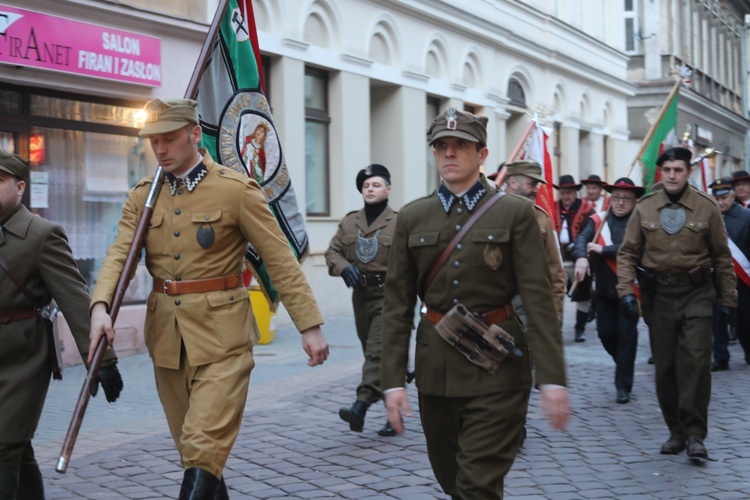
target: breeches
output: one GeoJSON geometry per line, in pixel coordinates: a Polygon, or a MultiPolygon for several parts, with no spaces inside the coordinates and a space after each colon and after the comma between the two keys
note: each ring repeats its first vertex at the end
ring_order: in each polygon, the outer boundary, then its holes
{"type": "Polygon", "coordinates": [[[380,375],[382,323],[382,313],[384,298],[384,288],[376,286],[364,287],[358,286],[354,288],[352,298],[357,334],[361,344],[365,360],[362,369],[362,378],[357,390],[357,399],[370,404],[377,402],[382,398],[380,383],[380,375]]]}
{"type": "Polygon", "coordinates": [[[251,351],[228,357],[218,362],[195,367],[189,366],[183,346],[180,362],[180,368],[176,370],[154,366],[156,385],[172,436],[179,453],[184,468],[196,467],[204,469],[218,477],[222,477],[222,471],[239,431],[246,401],[250,375],[254,362],[251,351]]]}
{"type": "Polygon", "coordinates": [[[478,500],[503,498],[504,478],[514,462],[520,444],[519,435],[525,422],[529,396],[528,389],[473,397],[452,397],[430,396],[419,393],[420,416],[427,444],[428,456],[434,473],[444,492],[454,498],[478,500]]]}

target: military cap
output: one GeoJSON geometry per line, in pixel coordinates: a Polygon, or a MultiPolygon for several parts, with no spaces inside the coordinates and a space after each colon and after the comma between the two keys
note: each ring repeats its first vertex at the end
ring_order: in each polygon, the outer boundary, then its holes
{"type": "Polygon", "coordinates": [[[540,182],[547,185],[547,183],[542,174],[542,168],[536,161],[530,160],[520,160],[510,163],[506,163],[505,166],[507,169],[507,176],[523,175],[540,182]]]}
{"type": "Polygon", "coordinates": [[[684,161],[689,168],[691,165],[692,152],[688,149],[683,147],[675,147],[667,150],[662,153],[658,158],[656,162],[656,166],[661,166],[665,161],[669,161],[680,160],[684,161]]]}
{"type": "Polygon", "coordinates": [[[733,190],[732,183],[732,179],[725,177],[718,179],[714,180],[709,186],[713,195],[720,196],[728,193],[733,190]]]}
{"type": "Polygon", "coordinates": [[[29,162],[16,154],[0,150],[0,170],[7,172],[21,180],[28,182],[29,178],[29,162]]]}
{"type": "Polygon", "coordinates": [[[581,180],[581,184],[585,185],[592,184],[596,184],[602,186],[606,183],[601,179],[601,177],[595,174],[592,174],[586,179],[581,180]]]}
{"type": "Polygon", "coordinates": [[[428,142],[431,146],[438,139],[446,137],[455,137],[472,142],[479,143],[483,148],[487,143],[487,134],[486,125],[488,120],[487,117],[479,116],[453,108],[449,108],[434,119],[427,133],[428,142]]]}
{"type": "Polygon", "coordinates": [[[138,136],[144,137],[156,134],[168,133],[179,129],[189,124],[199,125],[199,115],[197,109],[197,102],[189,99],[172,99],[168,100],[154,99],[146,104],[143,110],[146,114],[145,123],[138,136]]]}
{"type": "Polygon", "coordinates": [[[739,181],[743,181],[750,180],[750,175],[747,171],[743,170],[732,172],[730,182],[733,183],[739,181]]]}
{"type": "Polygon", "coordinates": [[[552,186],[557,189],[573,189],[578,190],[582,187],[582,183],[576,183],[574,177],[571,175],[567,174],[560,176],[559,184],[552,186]]]}
{"type": "Polygon", "coordinates": [[[640,186],[636,186],[634,182],[630,178],[626,177],[623,177],[616,180],[614,184],[609,184],[605,183],[603,187],[607,192],[612,193],[613,190],[617,189],[621,189],[630,191],[634,193],[637,198],[639,198],[645,194],[645,188],[640,186]]]}
{"type": "Polygon", "coordinates": [[[380,177],[386,180],[389,185],[391,181],[389,172],[387,168],[380,164],[372,164],[359,171],[356,180],[357,190],[361,193],[364,182],[371,177],[380,177]]]}

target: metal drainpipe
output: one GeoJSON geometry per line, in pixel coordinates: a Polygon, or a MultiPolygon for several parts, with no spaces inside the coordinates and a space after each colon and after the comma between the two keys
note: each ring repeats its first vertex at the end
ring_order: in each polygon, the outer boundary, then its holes
{"type": "MultiPolygon", "coordinates": [[[[748,85],[750,82],[748,79],[748,50],[747,46],[748,40],[748,31],[750,28],[750,14],[744,15],[744,23],[741,32],[741,56],[742,62],[741,66],[742,70],[742,95],[743,115],[746,119],[750,119],[750,114],[748,98],[748,85]]],[[[748,170],[750,163],[750,128],[745,133],[745,142],[744,146],[745,152],[744,156],[745,170],[748,170]]]]}

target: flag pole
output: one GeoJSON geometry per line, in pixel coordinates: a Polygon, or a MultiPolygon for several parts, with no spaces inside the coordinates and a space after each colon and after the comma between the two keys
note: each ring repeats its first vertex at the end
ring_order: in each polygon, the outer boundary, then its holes
{"type": "MultiPolygon", "coordinates": [[[[156,171],[143,212],[137,226],[135,236],[131,242],[126,261],[118,280],[109,313],[114,325],[127,288],[139,260],[144,242],[148,224],[151,217],[163,182],[164,172],[160,164],[156,171]]],[[[92,389],[97,383],[97,376],[105,353],[109,346],[106,337],[101,337],[94,354],[80,393],[66,434],[55,470],[59,473],[65,473],[67,469],[90,398],[92,389]]],[[[209,54],[219,28],[228,0],[221,0],[213,20],[189,84],[185,94],[185,98],[193,98],[197,93],[197,87],[200,75],[206,67],[209,54]]]]}
{"type": "MultiPolygon", "coordinates": [[[[536,121],[533,117],[532,119],[506,161],[506,163],[512,162],[516,157],[519,153],[521,149],[536,125],[536,121]]],[[[507,169],[504,165],[498,174],[495,179],[495,183],[498,187],[502,185],[507,174],[507,169]]]]}

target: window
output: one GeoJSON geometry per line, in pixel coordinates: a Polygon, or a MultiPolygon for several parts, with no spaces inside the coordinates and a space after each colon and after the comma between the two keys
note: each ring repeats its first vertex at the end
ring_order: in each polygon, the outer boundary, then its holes
{"type": "Polygon", "coordinates": [[[330,119],[328,107],[328,77],[327,72],[311,68],[305,68],[305,148],[306,190],[306,214],[311,215],[330,215],[329,184],[329,171],[328,167],[329,153],[329,129],[330,119]]]}
{"type": "Polygon", "coordinates": [[[625,0],[624,10],[625,30],[625,52],[629,54],[637,53],[639,48],[638,43],[638,36],[639,32],[637,24],[637,0],[625,0]]]}
{"type": "Polygon", "coordinates": [[[511,105],[523,108],[527,107],[525,100],[525,93],[522,86],[518,80],[514,78],[509,79],[507,94],[511,105]]]}
{"type": "MultiPolygon", "coordinates": [[[[154,174],[156,162],[147,140],[137,136],[140,125],[137,119],[141,104],[56,92],[44,89],[33,89],[1,86],[0,123],[11,123],[20,131],[12,143],[13,135],[0,133],[0,147],[28,153],[31,166],[31,180],[24,199],[31,211],[62,226],[65,230],[76,262],[89,287],[93,289],[106,252],[116,236],[118,220],[129,189],[145,176],[154,174]]],[[[152,281],[142,261],[124,297],[124,303],[145,301],[150,291],[152,281]]]]}

